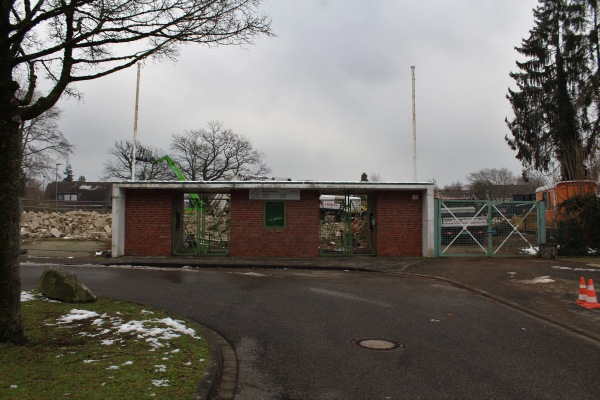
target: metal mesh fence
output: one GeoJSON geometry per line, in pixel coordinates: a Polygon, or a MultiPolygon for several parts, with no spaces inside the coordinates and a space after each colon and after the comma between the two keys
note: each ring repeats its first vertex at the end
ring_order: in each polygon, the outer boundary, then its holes
{"type": "Polygon", "coordinates": [[[439,256],[464,255],[537,255],[539,242],[538,211],[538,206],[536,202],[518,202],[512,201],[502,202],[444,200],[438,202],[437,234],[438,252],[439,256]]]}
{"type": "Polygon", "coordinates": [[[600,249],[600,242],[595,235],[591,235],[589,231],[580,220],[573,218],[560,221],[555,224],[547,230],[550,243],[556,244],[558,248],[558,254],[564,256],[597,256],[600,249]]]}

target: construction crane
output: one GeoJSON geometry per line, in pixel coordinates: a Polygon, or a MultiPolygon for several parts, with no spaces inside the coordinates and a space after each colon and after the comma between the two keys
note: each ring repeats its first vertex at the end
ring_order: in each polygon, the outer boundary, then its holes
{"type": "MultiPolygon", "coordinates": [[[[168,154],[162,157],[152,161],[157,164],[163,161],[167,162],[167,163],[172,169],[177,177],[181,181],[187,181],[187,178],[183,174],[177,165],[174,161],[168,154]]],[[[190,202],[192,206],[192,208],[197,209],[204,209],[204,203],[197,194],[193,193],[189,193],[190,202]]]]}

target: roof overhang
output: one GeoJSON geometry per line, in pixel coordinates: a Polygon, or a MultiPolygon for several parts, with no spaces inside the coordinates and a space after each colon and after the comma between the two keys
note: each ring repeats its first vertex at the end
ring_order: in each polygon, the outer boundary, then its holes
{"type": "Polygon", "coordinates": [[[234,190],[253,189],[279,189],[302,190],[316,190],[323,194],[338,194],[347,192],[358,193],[365,193],[383,191],[426,191],[433,188],[434,184],[427,182],[350,182],[318,181],[289,181],[284,181],[163,181],[147,181],[114,183],[114,187],[119,189],[172,190],[188,193],[202,192],[207,193],[229,193],[234,190]]]}

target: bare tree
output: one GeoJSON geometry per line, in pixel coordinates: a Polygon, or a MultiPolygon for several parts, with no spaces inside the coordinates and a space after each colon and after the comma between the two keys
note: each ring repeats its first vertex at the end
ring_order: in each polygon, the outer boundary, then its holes
{"type": "Polygon", "coordinates": [[[370,181],[373,182],[380,182],[382,181],[382,177],[381,173],[379,173],[369,172],[370,181]]]}
{"type": "Polygon", "coordinates": [[[536,170],[530,169],[523,169],[521,175],[517,179],[517,184],[522,185],[528,185],[532,194],[536,189],[545,186],[554,186],[560,177],[558,176],[554,176],[550,174],[546,174],[536,170]]]}
{"type": "Polygon", "coordinates": [[[459,181],[455,181],[450,184],[445,186],[440,190],[438,192],[438,196],[442,198],[451,199],[461,199],[470,198],[470,194],[465,191],[465,185],[459,181]]]}
{"type": "Polygon", "coordinates": [[[73,153],[73,146],[63,135],[58,126],[58,121],[61,114],[61,110],[55,106],[44,113],[30,120],[23,122],[19,127],[22,143],[23,164],[22,167],[26,179],[34,179],[45,175],[49,176],[53,173],[56,163],[59,159],[66,159],[69,155],[73,153]]]}
{"type": "Polygon", "coordinates": [[[263,162],[264,154],[254,149],[250,140],[243,136],[235,133],[230,129],[224,128],[221,122],[208,122],[207,128],[189,131],[179,135],[173,135],[171,147],[173,151],[172,157],[177,163],[184,174],[191,180],[199,180],[210,181],[228,179],[236,177],[240,179],[250,179],[260,177],[271,172],[270,168],[263,162]]]}
{"type": "Polygon", "coordinates": [[[0,166],[0,254],[0,341],[17,343],[26,341],[20,310],[19,243],[19,180],[14,178],[22,173],[21,132],[19,128],[24,121],[32,120],[52,108],[63,94],[78,95],[72,84],[81,81],[96,79],[129,67],[148,58],[176,58],[179,46],[188,42],[212,46],[249,44],[260,34],[271,35],[269,18],[256,12],[261,0],[117,0],[103,1],[81,0],[45,1],[14,0],[0,2],[0,166]]]}
{"type": "Polygon", "coordinates": [[[510,196],[511,191],[508,185],[514,185],[516,182],[516,178],[513,172],[505,168],[495,169],[497,168],[487,168],[471,173],[466,177],[472,191],[478,199],[488,199],[492,200],[497,199],[505,199],[510,196]]]}
{"type": "MultiPolygon", "coordinates": [[[[133,150],[132,142],[127,140],[125,141],[117,141],[108,151],[110,156],[104,164],[103,175],[103,179],[108,181],[115,180],[129,180],[131,177],[133,158],[132,154],[133,150]]],[[[166,164],[157,164],[152,161],[163,155],[164,151],[160,149],[142,145],[136,141],[136,160],[135,179],[139,181],[150,180],[166,180],[172,178],[172,174],[166,164]]]]}

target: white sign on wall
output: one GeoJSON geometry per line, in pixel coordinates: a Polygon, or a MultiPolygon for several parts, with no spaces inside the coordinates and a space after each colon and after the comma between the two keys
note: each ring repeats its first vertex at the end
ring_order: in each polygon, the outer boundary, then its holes
{"type": "Polygon", "coordinates": [[[300,200],[300,189],[249,189],[249,198],[252,200],[300,200]]]}

